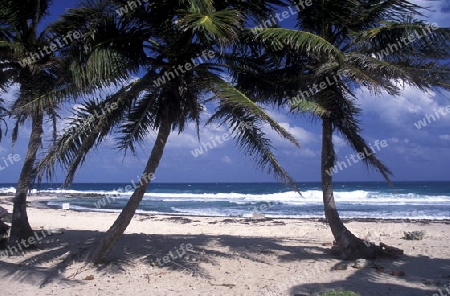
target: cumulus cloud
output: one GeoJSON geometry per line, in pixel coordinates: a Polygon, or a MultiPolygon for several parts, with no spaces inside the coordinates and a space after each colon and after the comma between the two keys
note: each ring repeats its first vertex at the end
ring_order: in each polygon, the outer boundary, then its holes
{"type": "MultiPolygon", "coordinates": [[[[304,127],[297,126],[293,123],[294,119],[294,115],[289,115],[283,114],[277,110],[270,110],[266,112],[273,118],[298,141],[303,149],[310,145],[320,142],[320,136],[308,131],[304,127]]],[[[268,136],[273,142],[274,147],[283,148],[290,148],[295,147],[287,141],[280,137],[278,133],[271,128],[269,124],[264,124],[264,130],[268,136]]]]}
{"type": "MultiPolygon", "coordinates": [[[[214,123],[206,126],[202,125],[200,127],[200,142],[196,133],[196,128],[194,123],[189,123],[181,134],[174,132],[170,135],[167,146],[167,148],[182,148],[191,149],[196,148],[202,145],[202,143],[211,143],[214,147],[213,142],[218,137],[222,138],[225,134],[227,135],[231,132],[224,126],[220,126],[214,123]]],[[[230,139],[226,141],[221,141],[225,143],[232,140],[230,139]]],[[[217,141],[216,145],[226,145],[224,144],[220,144],[217,141]]]]}
{"type": "MultiPolygon", "coordinates": [[[[422,92],[409,86],[405,86],[405,88],[399,96],[393,97],[386,94],[377,97],[373,97],[362,89],[359,93],[359,104],[363,109],[365,114],[374,114],[378,117],[380,125],[384,125],[396,128],[401,128],[407,130],[413,129],[416,122],[423,119],[427,115],[433,114],[441,108],[445,108],[450,105],[446,97],[449,93],[444,91],[443,93],[433,92],[422,92]]],[[[433,124],[437,127],[447,126],[450,122],[450,113],[446,116],[441,116],[440,120],[433,124]]]]}

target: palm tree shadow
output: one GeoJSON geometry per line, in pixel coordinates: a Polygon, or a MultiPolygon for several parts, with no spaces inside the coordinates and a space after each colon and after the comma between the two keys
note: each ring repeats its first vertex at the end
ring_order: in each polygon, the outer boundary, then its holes
{"type": "MultiPolygon", "coordinates": [[[[82,242],[83,237],[89,236],[91,231],[76,231],[76,235],[69,231],[68,235],[64,234],[52,234],[44,238],[38,242],[38,249],[29,251],[13,253],[11,257],[19,258],[24,255],[25,259],[16,263],[9,263],[0,261],[2,266],[2,270],[4,276],[11,277],[21,282],[26,282],[35,284],[42,287],[57,279],[64,281],[71,282],[72,280],[63,277],[62,274],[70,264],[74,262],[79,253],[77,249],[82,242]],[[77,242],[70,238],[75,235],[78,237],[77,242]]],[[[80,282],[76,280],[74,282],[80,282]]]]}
{"type": "MultiPolygon", "coordinates": [[[[257,263],[270,264],[265,260],[265,256],[275,256],[280,262],[284,262],[308,259],[318,260],[327,256],[325,249],[318,247],[303,247],[284,245],[282,239],[234,236],[230,235],[164,235],[124,234],[104,263],[95,267],[85,265],[81,268],[94,268],[104,274],[121,274],[134,267],[138,264],[144,264],[148,273],[160,270],[184,272],[194,277],[210,279],[211,275],[205,267],[218,265],[219,259],[249,260],[257,263]],[[192,244],[192,248],[186,249],[187,244],[192,244]],[[185,252],[181,252],[183,243],[185,252]]],[[[80,270],[67,276],[68,268],[82,261],[92,243],[103,234],[95,231],[68,230],[63,234],[58,234],[47,237],[40,242],[40,250],[29,253],[24,260],[19,260],[15,263],[0,262],[2,273],[7,276],[22,282],[31,283],[41,287],[56,281],[79,283],[81,279],[75,279],[80,270]]]]}
{"type": "Polygon", "coordinates": [[[117,244],[115,249],[107,259],[108,263],[120,261],[120,269],[111,270],[112,265],[108,264],[103,267],[113,272],[122,272],[123,266],[133,266],[137,261],[151,268],[183,272],[193,276],[211,279],[210,274],[200,265],[207,264],[214,266],[218,264],[218,258],[247,260],[259,263],[269,264],[264,260],[264,256],[276,256],[280,262],[285,262],[306,259],[319,259],[327,255],[325,249],[312,247],[284,246],[281,239],[250,237],[246,237],[227,235],[156,235],[130,234],[123,237],[117,244]],[[185,248],[189,243],[193,247],[184,253],[181,249],[183,244],[185,248]],[[217,249],[228,249],[222,252],[217,249]],[[275,255],[281,251],[282,255],[275,255]],[[214,244],[213,249],[209,244],[214,244]],[[167,259],[165,263],[163,258],[167,259]]]}
{"type": "MultiPolygon", "coordinates": [[[[423,296],[437,294],[439,295],[438,289],[445,291],[444,284],[448,283],[450,276],[450,259],[433,259],[426,256],[409,256],[405,255],[396,260],[384,259],[378,259],[373,262],[380,268],[368,267],[360,269],[349,267],[354,273],[342,280],[331,283],[311,283],[300,285],[292,286],[290,290],[291,295],[302,293],[315,293],[329,290],[340,289],[345,289],[353,291],[363,296],[390,295],[400,295],[423,296]],[[396,274],[392,276],[391,271],[404,271],[405,275],[396,274]],[[421,284],[422,288],[408,286],[408,284],[421,284]],[[399,283],[393,279],[396,278],[402,282],[399,283]]],[[[344,263],[352,263],[352,261],[341,262],[344,263]]]]}

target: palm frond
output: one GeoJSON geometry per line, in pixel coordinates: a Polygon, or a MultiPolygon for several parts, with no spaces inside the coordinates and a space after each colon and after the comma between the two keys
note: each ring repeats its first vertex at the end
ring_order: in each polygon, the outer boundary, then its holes
{"type": "Polygon", "coordinates": [[[266,136],[261,126],[261,120],[256,117],[243,108],[237,108],[233,104],[228,106],[228,102],[223,102],[219,108],[208,120],[207,124],[217,121],[221,124],[225,124],[230,126],[230,137],[234,138],[238,147],[247,155],[253,159],[258,169],[264,170],[295,190],[301,195],[300,191],[295,181],[285,170],[280,164],[272,151],[271,141],[266,136]]]}
{"type": "Polygon", "coordinates": [[[0,143],[3,137],[3,134],[6,136],[7,134],[8,129],[8,125],[5,119],[9,112],[8,111],[3,105],[4,105],[4,101],[1,97],[0,100],[0,143]],[[2,122],[5,128],[5,129],[4,133],[3,133],[2,122]]]}
{"type": "Polygon", "coordinates": [[[268,123],[271,127],[274,130],[282,137],[286,139],[296,146],[296,147],[300,148],[300,145],[296,139],[260,107],[256,104],[248,97],[237,89],[228,83],[220,79],[218,79],[215,84],[213,91],[215,95],[219,99],[221,103],[226,103],[229,108],[241,108],[245,110],[260,120],[268,123]]]}
{"type": "Polygon", "coordinates": [[[330,117],[335,128],[342,134],[344,138],[357,153],[361,153],[365,156],[362,161],[368,166],[377,169],[385,180],[391,185],[390,175],[392,175],[392,173],[386,165],[377,158],[376,154],[369,146],[361,135],[362,130],[359,125],[359,121],[357,117],[361,111],[351,100],[341,95],[338,101],[334,102],[334,106],[330,106],[331,115],[330,117]]]}
{"type": "Polygon", "coordinates": [[[450,52],[450,28],[438,28],[436,24],[427,24],[422,21],[412,20],[407,20],[404,22],[384,22],[382,26],[376,27],[361,31],[355,34],[355,38],[352,41],[353,45],[361,51],[368,55],[373,54],[377,55],[382,55],[384,59],[390,60],[394,60],[402,56],[423,57],[439,59],[447,57],[450,52]]]}
{"type": "Polygon", "coordinates": [[[246,154],[252,156],[256,163],[257,167],[270,173],[299,192],[296,184],[294,180],[282,167],[277,160],[273,153],[270,140],[266,138],[264,133],[257,122],[267,122],[273,130],[274,130],[282,137],[288,140],[299,148],[300,146],[298,142],[295,138],[249,98],[241,92],[229,84],[219,78],[215,83],[213,90],[215,98],[219,98],[220,106],[216,113],[208,120],[207,124],[219,120],[222,124],[225,123],[233,127],[232,132],[237,134],[236,140],[239,147],[243,149],[246,154]]]}
{"type": "Polygon", "coordinates": [[[264,45],[275,50],[285,50],[288,48],[293,51],[300,52],[308,56],[312,55],[326,58],[327,60],[332,57],[341,64],[344,61],[345,57],[341,51],[323,38],[312,33],[292,29],[278,28],[256,28],[251,30],[255,35],[255,40],[263,42],[264,45]]]}
{"type": "Polygon", "coordinates": [[[135,143],[141,142],[148,134],[152,130],[156,130],[158,127],[155,114],[158,114],[158,105],[157,101],[158,93],[147,93],[133,105],[126,118],[124,123],[120,127],[120,132],[123,136],[119,138],[118,148],[126,151],[128,148],[134,154],[136,154],[135,143]]]}
{"type": "Polygon", "coordinates": [[[314,115],[319,117],[330,116],[331,112],[326,109],[315,101],[302,98],[298,98],[295,100],[291,101],[287,101],[290,107],[290,112],[310,113],[314,115]]]}
{"type": "Polygon", "coordinates": [[[203,12],[194,13],[190,11],[181,11],[180,19],[177,20],[177,24],[182,31],[191,31],[199,36],[202,41],[206,41],[206,43],[219,42],[223,44],[226,44],[237,40],[240,32],[243,17],[239,11],[227,9],[225,10],[217,11],[206,14],[203,12]]]}
{"type": "Polygon", "coordinates": [[[98,147],[107,136],[119,123],[125,114],[125,111],[131,107],[132,103],[145,88],[149,81],[145,77],[135,81],[124,87],[114,94],[109,96],[103,101],[92,100],[85,103],[80,109],[75,111],[75,116],[71,121],[68,127],[46,154],[37,166],[37,170],[39,179],[46,178],[52,180],[57,164],[68,171],[63,185],[70,185],[79,166],[82,165],[87,155],[93,148],[98,147]],[[117,108],[111,108],[114,103],[117,108]]]}

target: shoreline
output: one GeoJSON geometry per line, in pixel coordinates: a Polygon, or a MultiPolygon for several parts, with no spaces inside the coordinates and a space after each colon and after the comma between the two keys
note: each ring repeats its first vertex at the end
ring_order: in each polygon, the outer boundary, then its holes
{"type": "MultiPolygon", "coordinates": [[[[225,216],[203,215],[197,215],[173,213],[135,213],[135,216],[152,216],[175,217],[208,218],[246,220],[256,221],[261,220],[295,220],[311,222],[320,222],[325,223],[326,221],[325,217],[276,217],[265,214],[261,212],[254,212],[257,214],[264,215],[264,218],[258,218],[238,216],[225,216]]],[[[39,209],[44,209],[70,211],[84,213],[82,212],[97,213],[109,213],[116,214],[120,213],[121,209],[106,209],[99,211],[93,208],[91,209],[74,209],[64,210],[50,207],[46,203],[53,200],[63,199],[80,198],[78,197],[66,197],[46,195],[30,195],[27,200],[29,209],[31,207],[39,209]]],[[[415,219],[411,218],[398,218],[366,217],[355,217],[349,218],[345,217],[341,217],[341,219],[344,223],[359,222],[370,222],[393,223],[419,223],[426,224],[435,223],[450,224],[450,219],[446,218],[438,219],[434,218],[419,218],[415,219]]],[[[10,195],[0,196],[0,204],[2,204],[5,200],[14,198],[10,195]]],[[[105,197],[96,195],[100,199],[105,197]]],[[[85,198],[95,198],[91,196],[85,198]]]]}
{"type": "MultiPolygon", "coordinates": [[[[285,217],[266,215],[262,212],[255,212],[256,214],[263,215],[265,218],[258,218],[239,216],[225,216],[203,215],[198,215],[170,213],[137,213],[134,215],[153,216],[151,215],[162,216],[196,217],[216,218],[233,219],[267,220],[270,219],[302,220],[307,221],[322,222],[326,221],[325,217],[285,217]]],[[[441,223],[450,224],[450,219],[446,218],[438,219],[440,218],[419,218],[415,219],[409,218],[397,218],[363,217],[359,217],[345,218],[341,217],[341,220],[346,223],[351,222],[374,222],[399,223],[409,222],[426,223],[431,223],[436,222],[441,223]]],[[[70,211],[80,212],[113,213],[120,213],[121,209],[105,209],[98,211],[93,208],[91,209],[70,209],[70,211]]],[[[30,206],[34,206],[38,208],[54,209],[45,204],[44,203],[55,199],[50,199],[46,200],[41,200],[31,203],[30,206]]]]}

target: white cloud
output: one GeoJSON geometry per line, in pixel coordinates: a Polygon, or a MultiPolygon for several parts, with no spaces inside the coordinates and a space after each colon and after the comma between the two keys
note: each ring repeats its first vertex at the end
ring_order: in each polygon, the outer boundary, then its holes
{"type": "MultiPolygon", "coordinates": [[[[348,145],[346,141],[341,137],[337,135],[333,135],[333,143],[335,147],[336,148],[342,148],[347,146],[348,145]]],[[[339,149],[335,149],[337,150],[339,149]]]]}
{"type": "Polygon", "coordinates": [[[316,150],[315,150],[308,148],[303,148],[299,149],[294,148],[292,149],[285,149],[281,151],[281,152],[284,157],[290,157],[288,158],[297,157],[299,158],[299,160],[306,158],[316,158],[314,159],[320,158],[320,154],[321,152],[320,148],[316,150]]]}
{"type": "MultiPolygon", "coordinates": [[[[432,114],[440,108],[448,106],[448,101],[442,96],[434,92],[425,93],[409,86],[405,86],[405,88],[399,96],[395,97],[385,94],[379,97],[373,97],[365,91],[360,91],[360,98],[359,103],[363,110],[368,113],[376,113],[383,122],[391,126],[398,127],[413,127],[414,122],[421,120],[428,114],[432,114]]],[[[450,116],[441,116],[440,125],[444,125],[450,122],[450,116]]]]}
{"type": "Polygon", "coordinates": [[[20,89],[19,84],[16,83],[12,85],[9,88],[8,92],[3,93],[1,94],[1,98],[4,99],[5,103],[5,104],[8,108],[16,99],[18,95],[18,93],[20,89]]]}
{"type": "MultiPolygon", "coordinates": [[[[266,112],[276,121],[297,140],[303,149],[309,144],[316,143],[319,141],[320,136],[308,131],[302,127],[296,126],[290,122],[294,120],[294,115],[289,115],[283,114],[278,110],[267,110],[266,112]]],[[[292,144],[280,137],[278,133],[272,129],[267,122],[263,127],[263,129],[267,134],[269,138],[273,141],[274,147],[283,148],[295,148],[292,144]]]]}
{"type": "MultiPolygon", "coordinates": [[[[280,122],[279,124],[296,139],[302,148],[300,149],[305,149],[305,147],[313,143],[317,143],[320,136],[314,134],[308,131],[301,127],[293,126],[289,123],[285,122],[280,122]]],[[[264,126],[264,130],[267,134],[267,135],[272,141],[275,148],[295,148],[295,146],[288,141],[283,138],[267,124],[264,126]]]]}
{"type": "MultiPolygon", "coordinates": [[[[203,122],[200,127],[200,143],[197,137],[194,123],[190,123],[180,135],[174,133],[169,137],[168,144],[168,148],[182,148],[191,149],[196,148],[202,145],[202,143],[213,143],[213,141],[219,142],[215,139],[231,132],[227,125],[220,126],[215,123],[205,126],[203,122]]],[[[289,121],[291,118],[276,111],[269,110],[271,111],[267,111],[270,115],[273,118],[284,128],[296,138],[302,147],[303,150],[306,145],[313,143],[317,143],[320,136],[310,132],[301,127],[291,125],[289,121]]],[[[263,130],[272,141],[275,148],[295,148],[292,144],[280,137],[278,133],[272,129],[268,123],[265,123],[262,128],[263,130]]],[[[216,145],[224,146],[234,141],[232,137],[220,144],[216,145]]],[[[205,122],[211,114],[204,113],[202,116],[202,121],[205,122]]]]}
{"type": "Polygon", "coordinates": [[[308,131],[301,127],[292,126],[288,123],[281,123],[280,125],[283,127],[290,133],[298,140],[299,140],[301,144],[305,145],[306,144],[312,143],[316,143],[318,140],[316,135],[308,131]]]}
{"type": "Polygon", "coordinates": [[[386,141],[391,142],[396,144],[399,143],[403,142],[403,143],[407,144],[411,141],[410,140],[406,138],[402,139],[396,138],[398,137],[394,137],[390,139],[386,139],[386,141]]]}
{"type": "MultiPolygon", "coordinates": [[[[196,132],[195,123],[189,123],[181,134],[174,132],[170,135],[167,146],[169,148],[182,148],[191,149],[196,148],[202,145],[202,143],[211,143],[211,145],[213,141],[216,141],[218,145],[223,145],[225,144],[220,144],[216,140],[217,136],[218,137],[222,138],[222,135],[229,134],[229,130],[227,130],[226,126],[218,126],[217,124],[213,123],[207,126],[201,125],[200,128],[200,142],[198,139],[196,132]]],[[[224,143],[231,141],[231,139],[227,141],[224,143]]]]}
{"type": "Polygon", "coordinates": [[[222,157],[221,161],[224,163],[228,164],[232,164],[232,160],[230,156],[226,155],[222,157]]]}

